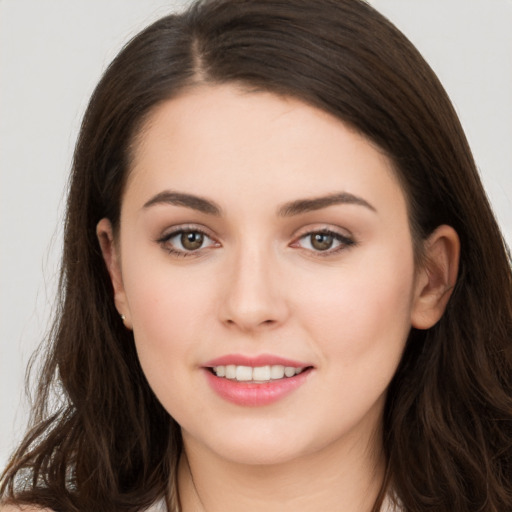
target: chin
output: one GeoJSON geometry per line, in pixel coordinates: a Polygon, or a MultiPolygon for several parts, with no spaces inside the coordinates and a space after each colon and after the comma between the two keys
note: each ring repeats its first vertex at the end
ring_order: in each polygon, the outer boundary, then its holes
{"type": "Polygon", "coordinates": [[[321,432],[305,432],[293,427],[280,425],[263,425],[258,423],[249,427],[246,423],[235,428],[211,430],[206,438],[184,434],[185,445],[193,449],[198,442],[215,456],[230,462],[244,465],[265,466],[285,464],[321,452],[326,446],[331,444],[331,433],[321,432]]]}
{"type": "Polygon", "coordinates": [[[226,446],[224,450],[220,450],[221,447],[216,447],[217,454],[225,459],[237,464],[251,466],[268,466],[285,464],[297,459],[304,455],[306,451],[294,446],[278,447],[273,443],[268,444],[264,443],[252,444],[244,443],[244,444],[233,446],[226,446]]]}

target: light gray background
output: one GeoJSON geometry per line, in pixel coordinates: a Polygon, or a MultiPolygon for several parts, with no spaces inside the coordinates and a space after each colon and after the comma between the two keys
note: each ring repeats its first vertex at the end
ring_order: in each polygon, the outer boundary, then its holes
{"type": "MultiPolygon", "coordinates": [[[[30,355],[47,329],[57,280],[65,184],[78,127],[88,99],[102,71],[124,43],[144,26],[187,1],[180,0],[0,0],[0,467],[4,466],[9,454],[21,437],[27,412],[23,391],[24,370],[30,355]]],[[[457,108],[490,197],[509,244],[512,237],[512,0],[370,0],[372,4],[395,23],[418,47],[440,77],[457,108]]]]}

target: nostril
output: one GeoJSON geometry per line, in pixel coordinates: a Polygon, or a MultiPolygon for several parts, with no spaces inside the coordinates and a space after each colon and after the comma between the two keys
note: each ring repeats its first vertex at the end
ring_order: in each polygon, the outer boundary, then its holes
{"type": "MultiPolygon", "coordinates": [[[[272,326],[277,323],[277,320],[272,319],[268,319],[259,322],[255,321],[253,324],[253,327],[264,326],[272,326]]],[[[245,322],[237,322],[236,320],[230,319],[226,319],[225,322],[226,324],[231,326],[236,325],[241,325],[245,322]]]]}

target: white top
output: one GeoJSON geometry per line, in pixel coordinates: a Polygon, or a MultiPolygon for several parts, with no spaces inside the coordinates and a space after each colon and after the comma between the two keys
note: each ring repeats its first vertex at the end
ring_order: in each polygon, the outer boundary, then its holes
{"type": "Polygon", "coordinates": [[[146,508],[144,512],[168,512],[168,510],[164,499],[161,500],[155,503],[147,509],[146,508]]]}
{"type": "MultiPolygon", "coordinates": [[[[154,504],[149,508],[143,512],[168,512],[166,505],[163,499],[158,502],[154,504]]],[[[389,499],[386,499],[381,509],[381,512],[398,512],[402,511],[400,507],[395,507],[389,499]]]]}
{"type": "Polygon", "coordinates": [[[383,506],[382,504],[381,512],[399,512],[403,511],[402,507],[399,505],[395,506],[388,497],[384,500],[383,506]]]}

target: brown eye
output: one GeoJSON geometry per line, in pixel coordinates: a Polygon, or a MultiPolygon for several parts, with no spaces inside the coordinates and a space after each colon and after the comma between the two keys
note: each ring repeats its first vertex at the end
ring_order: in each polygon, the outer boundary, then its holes
{"type": "Polygon", "coordinates": [[[313,252],[314,253],[326,253],[323,255],[333,255],[341,250],[355,245],[355,242],[352,238],[330,230],[319,230],[305,234],[292,244],[292,247],[299,247],[313,252]]]}
{"type": "Polygon", "coordinates": [[[201,248],[204,242],[204,234],[196,231],[183,231],[180,237],[181,246],[186,250],[192,251],[201,248]]]}
{"type": "Polygon", "coordinates": [[[326,233],[312,233],[310,237],[311,246],[315,249],[319,251],[324,251],[332,248],[335,239],[333,235],[326,233]]]}
{"type": "Polygon", "coordinates": [[[166,250],[166,251],[175,256],[190,256],[202,254],[202,250],[213,247],[219,247],[220,244],[198,229],[180,229],[166,235],[156,241],[166,250]]]}

